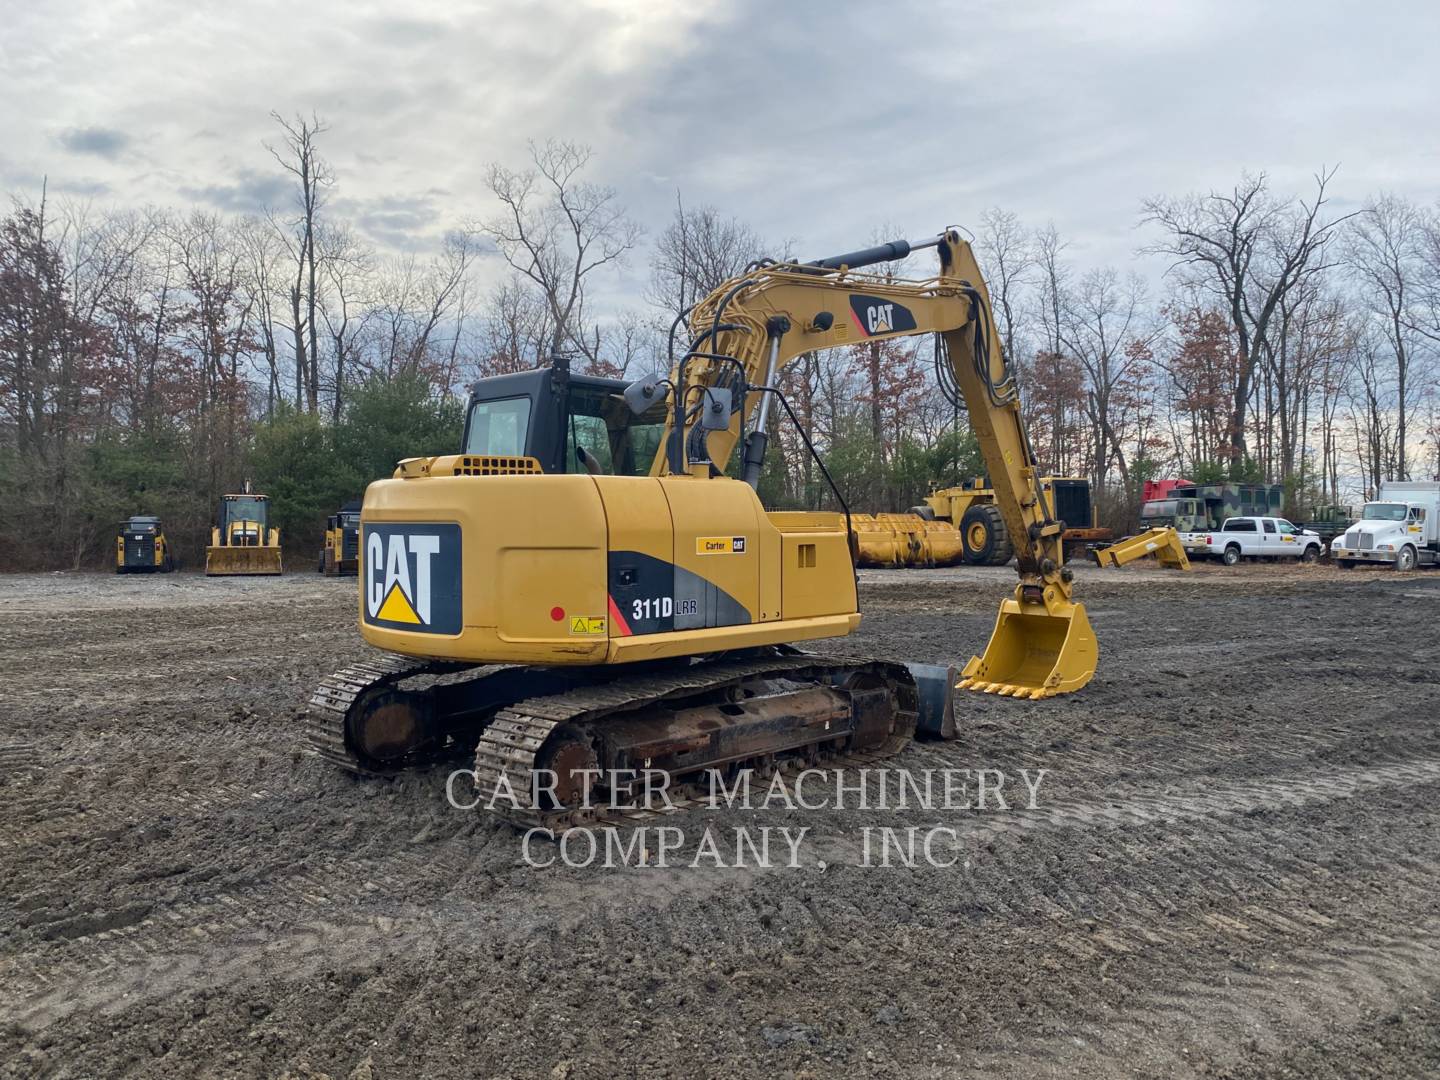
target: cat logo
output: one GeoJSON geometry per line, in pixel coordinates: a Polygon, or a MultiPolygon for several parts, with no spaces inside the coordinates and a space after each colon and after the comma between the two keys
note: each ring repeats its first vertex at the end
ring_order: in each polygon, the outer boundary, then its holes
{"type": "Polygon", "coordinates": [[[879,297],[854,294],[850,297],[852,315],[862,337],[866,337],[915,330],[917,326],[914,316],[909,309],[898,303],[879,297]]]}
{"type": "Polygon", "coordinates": [[[363,524],[362,575],[364,582],[364,619],[369,624],[394,629],[437,634],[457,634],[462,629],[460,526],[451,524],[368,524],[363,524]]]}

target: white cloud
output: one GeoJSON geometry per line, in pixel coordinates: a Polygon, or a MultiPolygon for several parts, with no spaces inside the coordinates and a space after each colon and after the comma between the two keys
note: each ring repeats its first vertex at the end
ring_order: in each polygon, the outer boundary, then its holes
{"type": "Polygon", "coordinates": [[[678,185],[691,203],[710,202],[812,255],[853,247],[888,220],[916,235],[975,220],[987,205],[1005,205],[1036,225],[1053,218],[1080,260],[1126,263],[1140,240],[1134,228],[1142,197],[1230,183],[1243,170],[1269,169],[1279,187],[1302,188],[1319,165],[1341,163],[1336,192],[1354,199],[1383,186],[1428,201],[1440,194],[1432,129],[1440,85],[1430,48],[1440,29],[1440,6],[1421,0],[1363,10],[1328,0],[1025,3],[860,5],[811,2],[566,2],[461,4],[428,0],[403,6],[339,1],[198,5],[189,0],[25,4],[9,0],[0,47],[0,100],[23,105],[0,113],[0,186],[32,185],[39,175],[122,202],[192,203],[243,210],[284,198],[283,180],[262,145],[277,135],[267,113],[317,112],[331,123],[322,146],[337,172],[336,201],[373,240],[400,249],[434,243],[460,220],[490,211],[482,180],[488,161],[523,162],[526,139],[559,136],[593,144],[597,178],[613,183],[652,233],[664,224],[678,185]]]}

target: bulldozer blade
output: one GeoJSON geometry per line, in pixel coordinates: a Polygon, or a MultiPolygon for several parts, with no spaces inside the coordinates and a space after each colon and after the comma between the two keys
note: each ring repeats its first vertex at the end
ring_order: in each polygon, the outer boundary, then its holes
{"type": "Polygon", "coordinates": [[[956,685],[956,671],[954,665],[939,665],[908,663],[907,667],[915,681],[918,703],[917,731],[946,740],[957,738],[957,732],[954,714],[953,691],[956,685]]]}
{"type": "Polygon", "coordinates": [[[1063,601],[1046,589],[1043,600],[1024,600],[1022,587],[1016,598],[1003,601],[992,635],[983,656],[973,657],[963,670],[957,688],[1023,699],[1037,699],[1078,690],[1087,684],[1095,673],[1098,657],[1098,643],[1082,604],[1063,601]]]}
{"type": "Polygon", "coordinates": [[[252,575],[278,575],[282,573],[282,561],[280,547],[209,546],[206,550],[206,575],[211,576],[252,575]]]}

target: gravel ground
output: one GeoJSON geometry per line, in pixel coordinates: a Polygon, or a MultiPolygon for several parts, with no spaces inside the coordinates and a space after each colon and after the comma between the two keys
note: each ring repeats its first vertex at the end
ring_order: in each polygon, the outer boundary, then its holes
{"type": "MultiPolygon", "coordinates": [[[[695,810],[667,819],[693,836],[761,825],[810,828],[798,868],[690,867],[693,842],[668,867],[529,868],[511,828],[446,805],[442,767],[394,781],[351,780],[296,749],[296,716],[319,677],[366,652],[353,625],[354,580],[38,575],[0,578],[0,877],[0,1076],[691,1076],[1346,1077],[1440,1074],[1440,700],[1433,634],[1440,575],[1285,566],[1199,567],[1193,574],[1080,567],[1078,588],[1102,642],[1101,671],[1084,692],[1038,704],[962,695],[959,741],[916,744],[889,764],[907,769],[1048,769],[1032,810],[1012,785],[1010,809],[695,810]],[[865,828],[951,827],[954,866],[865,866],[865,828]]],[[[1012,571],[863,572],[861,634],[820,649],[898,659],[962,661],[982,646],[1012,571]]]]}

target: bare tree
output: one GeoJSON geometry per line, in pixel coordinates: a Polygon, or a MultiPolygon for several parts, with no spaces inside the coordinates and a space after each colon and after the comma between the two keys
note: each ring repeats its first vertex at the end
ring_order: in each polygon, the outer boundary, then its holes
{"type": "Polygon", "coordinates": [[[1176,257],[1171,270],[1213,294],[1231,321],[1239,357],[1239,375],[1230,409],[1228,451],[1234,469],[1240,466],[1247,454],[1246,424],[1258,365],[1263,355],[1274,314],[1283,296],[1303,280],[1328,269],[1321,256],[1330,234],[1352,214],[1322,222],[1320,214],[1327,202],[1326,188],[1335,170],[1321,171],[1317,176],[1314,201],[1279,201],[1270,194],[1265,173],[1244,177],[1231,191],[1145,201],[1144,220],[1162,227],[1168,236],[1144,250],[1176,257]]]}
{"type": "MultiPolygon", "coordinates": [[[[1030,274],[1036,263],[1033,239],[1015,214],[993,206],[983,213],[977,243],[993,302],[998,309],[1003,348],[1006,356],[1012,360],[1018,359],[1017,336],[1021,309],[1019,301],[1022,289],[1029,284],[1030,274]]],[[[1059,250],[1051,250],[1050,269],[1054,270],[1054,257],[1059,250]]]]}
{"type": "Polygon", "coordinates": [[[1408,478],[1408,417],[1416,405],[1412,367],[1417,357],[1418,305],[1423,287],[1425,221],[1416,206],[1394,195],[1382,195],[1367,201],[1363,212],[1353,220],[1347,236],[1346,253],[1348,265],[1358,278],[1360,296],[1371,314],[1379,334],[1393,356],[1396,386],[1395,403],[1395,465],[1397,478],[1408,478]]]}
{"type": "Polygon", "coordinates": [[[687,211],[677,190],[674,216],[657,240],[651,262],[651,277],[646,299],[662,311],[667,324],[725,281],[740,274],[746,266],[767,254],[779,256],[777,252],[767,252],[763,240],[746,225],[734,217],[726,217],[710,205],[687,211]]]}
{"type": "Polygon", "coordinates": [[[584,320],[587,280],[604,266],[618,262],[640,241],[641,229],[627,217],[612,188],[580,179],[593,154],[589,146],[551,139],[542,146],[530,143],[531,167],[517,172],[495,163],[489,170],[486,183],[504,208],[502,214],[476,226],[478,232],[492,239],[509,266],[537,287],[549,308],[551,325],[550,353],[561,353],[568,343],[594,361],[584,320]]]}
{"type": "Polygon", "coordinates": [[[1124,436],[1127,413],[1135,407],[1134,396],[1125,392],[1139,382],[1142,367],[1148,362],[1148,348],[1157,331],[1145,324],[1146,290],[1140,278],[1133,274],[1122,281],[1116,270],[1106,268],[1087,272],[1065,302],[1061,339],[1065,347],[1078,359],[1086,374],[1085,402],[1092,444],[1092,473],[1098,489],[1105,489],[1112,464],[1118,467],[1123,480],[1128,483],[1129,475],[1124,436]]]}
{"type": "Polygon", "coordinates": [[[493,287],[484,301],[487,313],[481,322],[476,374],[483,376],[514,372],[538,366],[543,362],[552,334],[549,306],[523,278],[512,272],[511,276],[493,287]]]}
{"type": "Polygon", "coordinates": [[[290,291],[296,372],[296,405],[303,397],[311,414],[317,412],[319,403],[318,338],[317,311],[320,302],[318,292],[320,274],[317,253],[320,212],[334,177],[328,164],[318,153],[317,140],[329,127],[314,115],[288,120],[273,111],[271,116],[284,132],[283,147],[265,144],[272,156],[296,180],[295,201],[298,217],[280,229],[295,262],[294,283],[290,291]]]}
{"type": "Polygon", "coordinates": [[[345,406],[347,372],[358,359],[359,343],[370,320],[369,297],[370,278],[374,265],[374,253],[357,238],[347,226],[325,224],[320,230],[317,243],[324,269],[326,287],[319,303],[320,318],[324,321],[331,351],[331,418],[338,421],[345,406]]]}
{"type": "Polygon", "coordinates": [[[279,349],[275,331],[277,323],[275,303],[285,298],[280,283],[284,245],[269,221],[247,216],[236,223],[234,239],[245,257],[241,283],[253,309],[256,338],[263,361],[266,386],[266,416],[272,415],[277,404],[284,399],[280,375],[279,349]]]}

